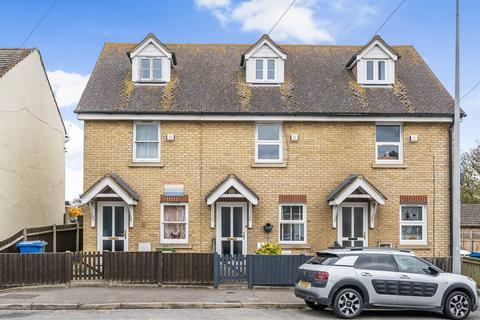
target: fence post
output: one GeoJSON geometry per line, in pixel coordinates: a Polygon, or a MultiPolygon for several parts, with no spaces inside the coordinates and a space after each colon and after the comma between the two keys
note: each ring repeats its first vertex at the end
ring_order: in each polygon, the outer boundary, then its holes
{"type": "Polygon", "coordinates": [[[23,232],[23,241],[27,241],[27,229],[28,228],[24,227],[23,232]]]}
{"type": "Polygon", "coordinates": [[[250,254],[248,255],[247,256],[247,270],[248,288],[251,289],[252,289],[254,284],[254,278],[253,280],[254,270],[254,255],[250,254]]]}
{"type": "Polygon", "coordinates": [[[56,224],[53,224],[52,228],[53,230],[53,252],[56,253],[57,251],[57,235],[56,224]]]}
{"type": "Polygon", "coordinates": [[[79,250],[79,226],[78,219],[77,217],[76,226],[76,252],[80,251],[79,250]]]}
{"type": "Polygon", "coordinates": [[[160,286],[163,284],[163,255],[162,251],[157,251],[157,285],[160,286]]]}
{"type": "Polygon", "coordinates": [[[64,253],[65,257],[65,283],[67,287],[70,287],[73,276],[73,264],[72,253],[70,252],[66,252],[64,253]]]}
{"type": "Polygon", "coordinates": [[[214,288],[218,289],[219,285],[219,278],[220,266],[220,262],[219,258],[218,253],[215,252],[213,255],[214,263],[213,269],[214,275],[213,274],[214,284],[214,288]]]}

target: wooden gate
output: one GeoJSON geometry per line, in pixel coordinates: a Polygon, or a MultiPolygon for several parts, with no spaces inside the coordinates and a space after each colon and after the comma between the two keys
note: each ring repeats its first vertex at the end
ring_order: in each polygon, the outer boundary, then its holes
{"type": "Polygon", "coordinates": [[[103,280],[103,252],[74,252],[73,255],[73,261],[72,276],[73,280],[103,280]]]}
{"type": "Polygon", "coordinates": [[[221,256],[215,253],[215,262],[214,260],[215,268],[215,276],[217,281],[214,281],[216,287],[220,283],[238,283],[247,282],[248,271],[247,260],[247,256],[243,255],[227,255],[221,256]]]}

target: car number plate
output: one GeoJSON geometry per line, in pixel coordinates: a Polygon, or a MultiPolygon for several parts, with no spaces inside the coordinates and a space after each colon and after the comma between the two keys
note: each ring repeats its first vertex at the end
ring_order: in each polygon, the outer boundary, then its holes
{"type": "Polygon", "coordinates": [[[311,287],[311,283],[307,281],[301,280],[298,282],[298,286],[301,288],[308,289],[311,287]]]}

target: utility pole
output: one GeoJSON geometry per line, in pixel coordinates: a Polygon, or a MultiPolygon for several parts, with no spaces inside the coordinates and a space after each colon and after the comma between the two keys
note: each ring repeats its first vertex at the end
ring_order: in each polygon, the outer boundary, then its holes
{"type": "Polygon", "coordinates": [[[459,4],[460,0],[456,0],[456,34],[455,57],[455,97],[454,120],[454,152],[452,201],[453,206],[452,229],[452,271],[455,273],[461,273],[460,250],[460,29],[459,4]]]}

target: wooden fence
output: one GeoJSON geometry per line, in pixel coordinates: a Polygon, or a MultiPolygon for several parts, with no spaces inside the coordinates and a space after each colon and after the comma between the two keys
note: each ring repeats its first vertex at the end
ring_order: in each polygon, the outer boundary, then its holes
{"type": "Polygon", "coordinates": [[[452,257],[424,257],[422,258],[430,262],[442,270],[446,272],[451,272],[452,270],[452,257]]]}
{"type": "Polygon", "coordinates": [[[467,250],[471,252],[479,252],[480,250],[480,230],[468,229],[470,230],[462,230],[461,233],[461,248],[465,250],[467,250]]]}
{"type": "Polygon", "coordinates": [[[461,268],[462,274],[471,278],[477,282],[478,285],[480,282],[480,259],[476,258],[468,257],[462,257],[462,261],[461,268]]]}
{"type": "Polygon", "coordinates": [[[297,271],[299,266],[303,264],[311,258],[311,256],[299,255],[274,255],[270,256],[266,255],[247,255],[248,263],[248,286],[251,288],[256,285],[281,286],[293,286],[297,278],[297,271]]]}
{"type": "Polygon", "coordinates": [[[213,268],[213,254],[207,253],[173,253],[151,252],[120,252],[116,253],[106,252],[103,255],[104,277],[105,281],[111,282],[132,283],[184,284],[212,284],[214,271],[213,268]]]}
{"type": "Polygon", "coordinates": [[[44,254],[0,254],[0,287],[34,285],[44,285],[69,283],[72,275],[72,255],[64,253],[46,253],[44,254]]]}
{"type": "Polygon", "coordinates": [[[44,226],[40,227],[24,228],[8,238],[0,241],[0,253],[17,253],[19,252],[15,244],[21,241],[41,240],[47,242],[45,249],[46,252],[64,252],[68,251],[77,252],[82,250],[83,244],[83,227],[77,223],[76,224],[56,225],[44,226]]]}
{"type": "Polygon", "coordinates": [[[73,256],[72,263],[72,280],[100,280],[104,279],[103,268],[103,252],[77,252],[73,253],[65,253],[73,256]]]}

